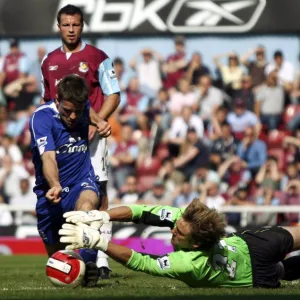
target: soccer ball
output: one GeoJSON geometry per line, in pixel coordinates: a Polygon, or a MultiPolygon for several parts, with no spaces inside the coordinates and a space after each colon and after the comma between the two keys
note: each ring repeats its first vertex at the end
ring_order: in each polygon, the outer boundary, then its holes
{"type": "Polygon", "coordinates": [[[83,280],[86,268],[85,264],[83,260],[79,254],[73,251],[62,250],[53,254],[48,260],[46,266],[46,273],[49,279],[53,285],[61,287],[69,287],[74,288],[81,284],[83,280]]]}

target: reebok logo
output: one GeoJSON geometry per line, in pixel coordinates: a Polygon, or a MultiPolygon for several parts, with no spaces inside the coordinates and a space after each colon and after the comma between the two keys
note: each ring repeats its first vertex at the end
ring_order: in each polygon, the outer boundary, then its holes
{"type": "Polygon", "coordinates": [[[168,19],[167,24],[171,31],[179,33],[188,31],[191,32],[244,32],[250,30],[256,24],[266,5],[266,0],[245,0],[241,1],[233,0],[229,1],[225,0],[203,1],[199,0],[178,0],[173,7],[168,19]],[[182,18],[182,14],[188,16],[186,19],[182,18]]]}

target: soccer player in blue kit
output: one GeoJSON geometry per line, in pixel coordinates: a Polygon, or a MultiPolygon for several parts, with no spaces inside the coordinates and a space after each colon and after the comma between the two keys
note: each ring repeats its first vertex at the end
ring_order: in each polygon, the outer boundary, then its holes
{"type": "MultiPolygon", "coordinates": [[[[76,75],[68,75],[62,79],[58,85],[56,99],[38,107],[30,118],[31,146],[36,174],[36,183],[34,190],[37,196],[37,202],[36,209],[38,221],[38,231],[44,242],[49,257],[57,251],[66,248],[59,241],[58,231],[64,222],[63,213],[74,210],[80,210],[87,211],[99,208],[99,188],[96,183],[96,177],[91,162],[88,139],[89,125],[94,125],[98,128],[97,123],[101,121],[99,116],[91,109],[88,99],[88,87],[84,79],[76,75]]],[[[110,131],[98,129],[99,135],[105,137],[109,135],[110,131]]],[[[94,281],[93,285],[98,278],[90,278],[87,271],[86,281],[94,281]]],[[[98,271],[96,265],[90,269],[91,273],[98,271]]]]}

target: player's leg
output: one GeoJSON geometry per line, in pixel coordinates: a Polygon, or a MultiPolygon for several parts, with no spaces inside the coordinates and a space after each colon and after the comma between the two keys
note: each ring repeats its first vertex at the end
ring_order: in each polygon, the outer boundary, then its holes
{"type": "MultiPolygon", "coordinates": [[[[79,196],[76,202],[75,210],[88,211],[98,209],[99,205],[99,197],[98,190],[96,184],[87,180],[87,182],[81,183],[81,191],[79,196]],[[88,183],[88,185],[85,184],[88,183]]],[[[84,261],[86,265],[85,281],[85,285],[91,287],[95,286],[98,280],[99,276],[98,268],[96,264],[97,254],[97,250],[89,249],[80,249],[80,254],[84,261]]]]}
{"type": "MultiPolygon", "coordinates": [[[[99,275],[101,279],[109,279],[111,270],[108,263],[108,257],[104,252],[100,251],[98,251],[97,258],[97,265],[99,269],[99,275]]],[[[101,199],[101,205],[100,210],[107,210],[108,208],[107,186],[107,181],[101,181],[100,183],[101,199]]],[[[112,222],[108,222],[110,223],[103,224],[100,229],[102,235],[104,235],[106,239],[110,241],[112,237],[112,222]]]]}
{"type": "MultiPolygon", "coordinates": [[[[278,268],[279,268],[283,269],[283,273],[282,280],[291,281],[295,280],[300,279],[300,255],[296,255],[291,257],[290,257],[282,261],[278,264],[278,268]]],[[[292,235],[293,239],[293,247],[292,251],[295,251],[300,250],[300,228],[298,227],[282,227],[286,230],[292,235]]]]}
{"type": "Polygon", "coordinates": [[[43,240],[47,253],[49,257],[53,255],[56,252],[65,248],[64,244],[60,243],[59,238],[58,232],[64,222],[64,220],[62,216],[63,212],[62,208],[60,204],[54,205],[50,204],[50,202],[44,197],[40,197],[37,202],[36,208],[37,218],[37,225],[38,231],[40,235],[43,240]]]}
{"type": "MultiPolygon", "coordinates": [[[[108,156],[107,144],[107,140],[104,138],[97,138],[96,136],[90,144],[91,161],[97,178],[98,178],[98,183],[100,184],[101,202],[100,210],[107,210],[108,208],[107,186],[108,174],[108,161],[107,154],[108,156]]],[[[100,277],[103,279],[109,278],[109,274],[111,270],[110,270],[108,262],[108,257],[103,251],[98,251],[97,261],[97,265],[99,269],[100,277]]],[[[101,233],[105,234],[106,238],[111,241],[112,231],[112,224],[110,221],[108,224],[104,224],[100,229],[101,233]]]]}

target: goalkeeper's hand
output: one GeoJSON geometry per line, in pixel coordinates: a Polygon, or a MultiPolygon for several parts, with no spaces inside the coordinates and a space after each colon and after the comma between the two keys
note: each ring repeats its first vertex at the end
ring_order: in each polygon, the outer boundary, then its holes
{"type": "Polygon", "coordinates": [[[65,243],[71,245],[66,246],[65,250],[73,250],[83,248],[97,249],[102,251],[106,251],[108,247],[108,241],[102,236],[98,230],[94,229],[89,226],[85,224],[78,224],[76,225],[65,223],[59,231],[59,235],[61,235],[60,242],[65,243]]]}
{"type": "Polygon", "coordinates": [[[110,219],[110,217],[108,213],[104,211],[93,210],[88,212],[80,211],[74,211],[66,212],[62,217],[66,218],[66,222],[72,223],[74,224],[83,223],[89,225],[93,228],[99,230],[100,227],[104,224],[109,223],[110,219]]]}

